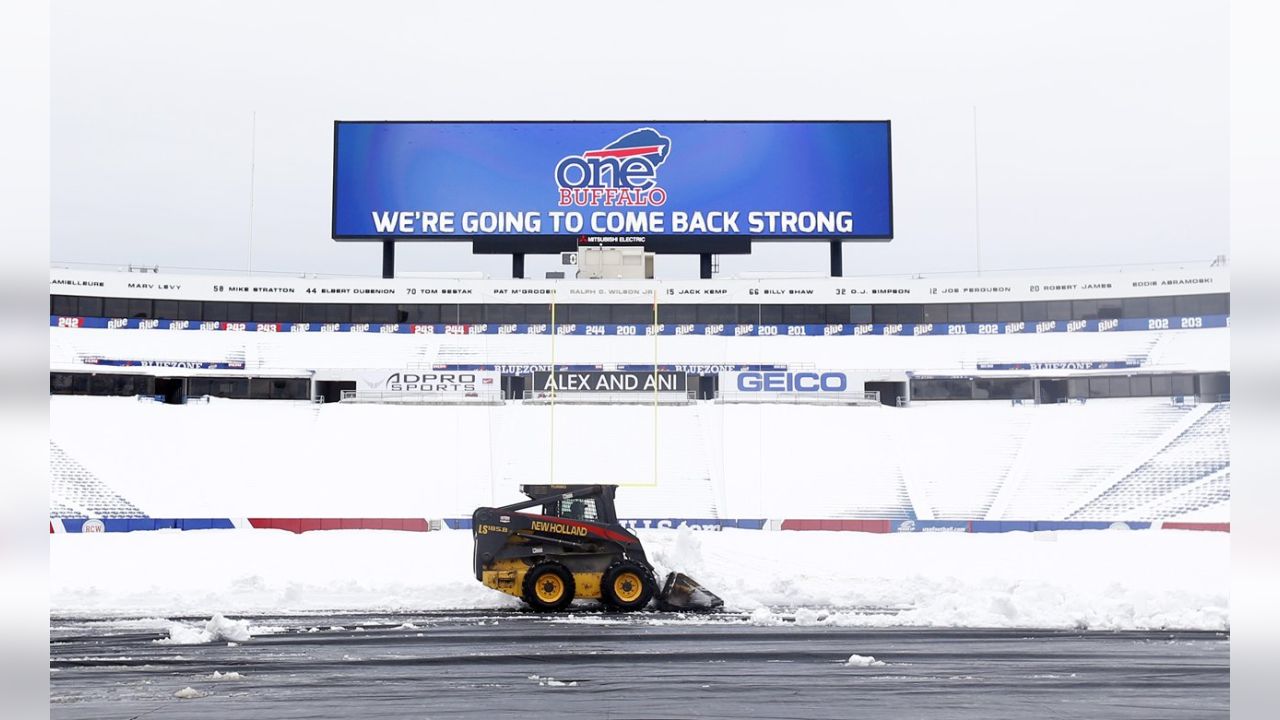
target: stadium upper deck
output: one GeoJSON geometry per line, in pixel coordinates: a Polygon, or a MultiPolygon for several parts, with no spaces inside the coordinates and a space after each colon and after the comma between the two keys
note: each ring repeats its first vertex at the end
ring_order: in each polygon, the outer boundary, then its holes
{"type": "MultiPolygon", "coordinates": [[[[848,278],[693,281],[593,281],[442,279],[304,279],[53,270],[51,278],[51,371],[62,372],[170,374],[296,378],[314,382],[350,382],[353,368],[488,370],[516,377],[555,365],[634,370],[655,365],[702,376],[751,368],[858,370],[863,387],[879,390],[886,401],[898,396],[925,399],[1100,397],[1197,394],[1215,398],[1228,392],[1224,377],[1200,386],[1194,374],[1228,372],[1229,293],[1224,268],[1161,271],[932,278],[848,278]],[[954,376],[1015,378],[1117,374],[1070,387],[1068,379],[1041,391],[1030,382],[979,385],[954,376]]],[[[281,379],[275,391],[205,387],[198,393],[240,397],[304,398],[326,393],[319,387],[281,379]]],[[[55,393],[135,394],[136,382],[97,391],[76,388],[90,379],[53,377],[55,393]]]]}

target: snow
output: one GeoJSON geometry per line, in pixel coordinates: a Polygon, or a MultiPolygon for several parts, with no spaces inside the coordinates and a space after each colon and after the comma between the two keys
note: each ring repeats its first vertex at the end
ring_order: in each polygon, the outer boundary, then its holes
{"type": "Polygon", "coordinates": [[[528,679],[536,681],[539,686],[550,687],[576,687],[579,683],[576,681],[564,682],[549,676],[540,676],[535,674],[528,676],[528,679]]]}
{"type": "Polygon", "coordinates": [[[169,629],[169,637],[154,641],[160,644],[186,645],[193,644],[205,644],[217,641],[230,641],[241,642],[249,639],[251,635],[248,620],[229,620],[219,613],[215,613],[201,628],[178,622],[171,623],[169,629]]]}
{"type": "Polygon", "coordinates": [[[195,699],[205,697],[209,694],[194,689],[194,688],[188,686],[176,691],[173,696],[179,699],[195,699]]]}
{"type": "Polygon", "coordinates": [[[884,662],[876,660],[873,656],[865,656],[853,654],[842,664],[847,667],[860,667],[885,666],[884,662]]]}
{"type": "MultiPolygon", "coordinates": [[[[520,498],[519,483],[546,482],[554,458],[556,483],[599,482],[602,470],[619,485],[618,508],[628,518],[873,518],[1057,520],[1068,507],[1080,507],[1155,451],[1153,441],[1190,416],[1164,398],[1098,399],[1085,404],[1015,407],[1002,401],[916,403],[911,408],[709,404],[674,407],[618,406],[388,406],[221,399],[179,407],[116,397],[51,396],[49,435],[67,457],[147,515],[166,518],[467,517],[478,506],[506,504],[520,498]],[[344,448],[413,447],[413,452],[351,452],[344,448]],[[125,451],[147,437],[145,458],[125,451]]],[[[1202,510],[1203,519],[1227,521],[1228,504],[1202,510]]]]}
{"type": "MultiPolygon", "coordinates": [[[[1112,629],[1229,629],[1229,534],[1162,530],[984,534],[727,531],[702,533],[686,530],[640,530],[649,557],[659,571],[682,570],[725,600],[727,608],[749,623],[846,626],[1017,627],[1112,629]]],[[[412,533],[342,529],[298,535],[275,530],[211,530],[50,535],[51,608],[57,613],[152,615],[205,614],[212,616],[203,626],[172,623],[167,643],[242,641],[254,633],[246,620],[228,620],[221,614],[378,610],[512,609],[520,601],[482,586],[471,573],[472,538],[466,531],[412,533]]]]}
{"type": "Polygon", "coordinates": [[[215,670],[210,677],[210,679],[218,681],[231,681],[244,679],[245,676],[240,673],[235,671],[231,671],[224,673],[215,670]]]}

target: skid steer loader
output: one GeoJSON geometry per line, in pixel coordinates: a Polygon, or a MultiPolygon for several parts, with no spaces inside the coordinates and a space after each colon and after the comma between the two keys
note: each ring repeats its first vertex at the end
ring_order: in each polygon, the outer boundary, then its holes
{"type": "Polygon", "coordinates": [[[501,507],[479,507],[472,515],[475,577],[486,586],[523,599],[534,611],[562,611],[576,599],[599,599],[609,610],[632,611],[646,607],[652,599],[660,610],[686,611],[715,609],[724,605],[721,599],[681,572],[669,573],[660,589],[656,585],[654,568],[649,563],[639,539],[618,522],[614,502],[617,485],[522,485],[521,490],[530,499],[501,507]],[[520,512],[540,506],[540,513],[520,512]]]}

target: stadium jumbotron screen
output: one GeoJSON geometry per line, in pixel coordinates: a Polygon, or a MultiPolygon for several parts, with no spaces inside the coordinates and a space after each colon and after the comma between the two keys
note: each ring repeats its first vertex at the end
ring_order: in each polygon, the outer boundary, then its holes
{"type": "Polygon", "coordinates": [[[335,122],[332,237],[337,240],[465,240],[479,236],[616,238],[620,242],[666,236],[784,240],[888,240],[893,236],[890,134],[889,121],[777,122],[349,122],[335,122]]]}

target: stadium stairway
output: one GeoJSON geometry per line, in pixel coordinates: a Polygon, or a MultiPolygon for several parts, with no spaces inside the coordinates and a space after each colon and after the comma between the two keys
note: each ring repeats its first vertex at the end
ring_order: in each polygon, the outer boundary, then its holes
{"type": "Polygon", "coordinates": [[[904,431],[897,434],[903,475],[912,491],[913,504],[920,519],[970,519],[986,517],[1021,448],[1036,417],[1034,407],[978,401],[922,403],[903,410],[912,416],[901,422],[904,431]],[[922,440],[928,444],[928,452],[918,451],[922,440]]]}
{"type": "Polygon", "coordinates": [[[1147,362],[1149,366],[1171,371],[1203,372],[1207,369],[1220,368],[1224,370],[1229,367],[1229,343],[1207,342],[1200,330],[1182,330],[1156,333],[1156,341],[1149,355],[1147,362]]]}

